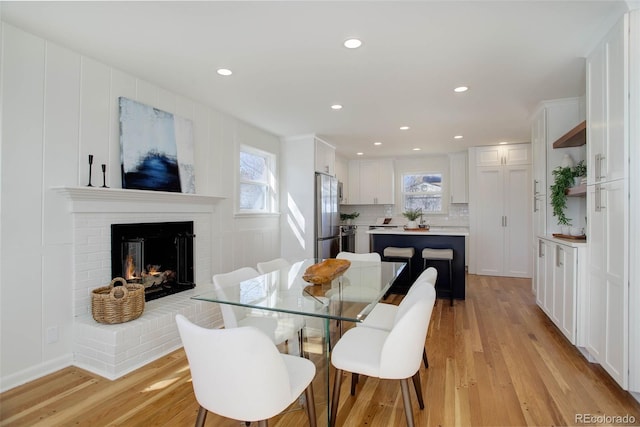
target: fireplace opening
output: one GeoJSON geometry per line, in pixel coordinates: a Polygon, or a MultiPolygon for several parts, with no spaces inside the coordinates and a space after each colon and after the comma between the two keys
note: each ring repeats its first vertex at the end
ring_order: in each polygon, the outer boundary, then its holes
{"type": "Polygon", "coordinates": [[[122,277],[130,283],[139,283],[145,285],[145,300],[149,301],[194,288],[194,258],[193,241],[195,237],[193,233],[193,221],[181,222],[148,223],[126,224],[111,224],[111,257],[112,277],[122,277]]]}

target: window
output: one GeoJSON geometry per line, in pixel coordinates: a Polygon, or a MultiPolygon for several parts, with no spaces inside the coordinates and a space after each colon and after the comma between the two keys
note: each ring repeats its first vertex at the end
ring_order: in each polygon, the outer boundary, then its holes
{"type": "Polygon", "coordinates": [[[239,212],[244,213],[270,213],[275,211],[276,204],[275,197],[275,155],[247,146],[241,146],[239,158],[239,212]]]}
{"type": "Polygon", "coordinates": [[[442,212],[442,173],[413,173],[403,175],[402,186],[403,200],[404,210],[421,208],[424,213],[438,213],[442,212]]]}

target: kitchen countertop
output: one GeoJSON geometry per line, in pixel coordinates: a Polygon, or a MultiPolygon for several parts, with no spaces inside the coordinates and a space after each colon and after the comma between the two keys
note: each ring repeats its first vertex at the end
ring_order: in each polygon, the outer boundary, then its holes
{"type": "Polygon", "coordinates": [[[427,236],[431,235],[448,236],[469,236],[469,230],[465,227],[431,227],[429,231],[415,230],[407,230],[400,228],[381,227],[367,230],[367,234],[381,234],[404,235],[422,235],[427,236]]]}
{"type": "Polygon", "coordinates": [[[559,243],[568,246],[577,248],[584,247],[588,244],[586,240],[578,240],[563,238],[555,237],[552,235],[540,235],[537,237],[543,239],[559,243]]]}

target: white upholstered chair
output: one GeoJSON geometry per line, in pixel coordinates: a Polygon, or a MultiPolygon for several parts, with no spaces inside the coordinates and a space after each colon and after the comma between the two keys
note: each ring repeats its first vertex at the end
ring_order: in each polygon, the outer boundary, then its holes
{"type": "Polygon", "coordinates": [[[316,370],[315,365],[307,359],[279,353],[273,342],[255,327],[242,327],[226,329],[206,329],[192,323],[184,316],[177,315],[176,320],[191,372],[194,394],[200,406],[195,426],[203,426],[208,411],[236,420],[248,422],[258,421],[259,425],[267,426],[267,420],[283,411],[305,391],[306,407],[310,425],[315,427],[316,419],[312,383],[316,370]]]}
{"type": "MultiPolygon", "coordinates": [[[[399,305],[384,303],[377,303],[366,317],[363,322],[355,324],[359,327],[367,327],[389,331],[393,326],[395,317],[399,309],[399,305]]],[[[403,299],[400,305],[410,303],[416,290],[425,285],[434,286],[437,279],[437,269],[430,267],[423,271],[413,284],[403,299]]],[[[428,359],[425,347],[423,350],[423,361],[425,368],[428,368],[428,359]]],[[[354,394],[353,385],[352,387],[352,394],[354,394]]]]}
{"type": "MultiPolygon", "coordinates": [[[[278,345],[293,338],[298,340],[300,354],[302,354],[304,320],[300,316],[255,314],[249,309],[244,307],[227,304],[220,304],[220,308],[222,315],[225,328],[233,328],[241,326],[254,326],[269,336],[276,345],[278,345]]],[[[213,275],[213,281],[215,290],[219,297],[225,299],[233,297],[229,292],[237,292],[235,285],[242,281],[253,279],[260,275],[256,270],[250,267],[245,267],[226,273],[213,275]]],[[[236,295],[236,299],[240,296],[236,295]]]]}
{"type": "Polygon", "coordinates": [[[418,397],[420,408],[424,408],[421,389],[419,372],[421,357],[436,296],[434,286],[421,286],[413,291],[411,301],[398,307],[392,329],[388,331],[373,328],[361,327],[352,328],[343,335],[334,346],[331,356],[331,363],[336,368],[331,407],[331,423],[335,426],[338,408],[343,371],[384,379],[396,379],[400,380],[406,419],[409,427],[414,426],[408,380],[412,377],[418,397]]]}
{"type": "Polygon", "coordinates": [[[260,274],[264,274],[290,267],[291,265],[286,259],[282,258],[275,258],[275,259],[263,262],[257,262],[257,269],[260,274]]]}

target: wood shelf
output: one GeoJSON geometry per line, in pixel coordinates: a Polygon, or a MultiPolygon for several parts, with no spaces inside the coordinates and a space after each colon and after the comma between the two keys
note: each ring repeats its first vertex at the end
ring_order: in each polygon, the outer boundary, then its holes
{"type": "Polygon", "coordinates": [[[569,196],[574,197],[585,196],[586,194],[586,184],[581,184],[581,185],[573,187],[570,188],[566,190],[566,195],[569,196]]]}
{"type": "Polygon", "coordinates": [[[576,147],[581,146],[586,144],[586,120],[585,120],[566,133],[553,143],[553,148],[561,148],[576,147]]]}

